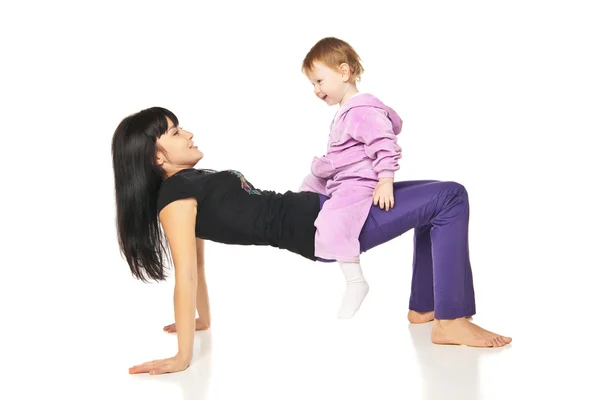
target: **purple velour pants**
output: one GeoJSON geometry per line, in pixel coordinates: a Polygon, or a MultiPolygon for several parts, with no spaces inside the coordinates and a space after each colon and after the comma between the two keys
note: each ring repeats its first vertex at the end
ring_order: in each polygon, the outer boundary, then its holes
{"type": "MultiPolygon", "coordinates": [[[[376,206],[372,206],[359,237],[361,253],[397,237],[414,228],[414,245],[412,282],[409,309],[420,312],[434,311],[435,319],[453,319],[473,315],[476,311],[472,272],[470,262],[468,240],[469,204],[467,191],[463,186],[455,182],[433,181],[408,181],[394,183],[394,208],[387,211],[376,206]]],[[[320,194],[322,206],[328,198],[320,194]]],[[[331,260],[318,259],[324,262],[331,262],[331,260]]]]}

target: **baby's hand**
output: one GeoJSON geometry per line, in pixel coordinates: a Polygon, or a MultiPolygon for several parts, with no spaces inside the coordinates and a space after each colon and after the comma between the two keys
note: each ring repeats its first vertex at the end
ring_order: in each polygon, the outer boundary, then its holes
{"type": "Polygon", "coordinates": [[[374,205],[379,205],[382,210],[385,206],[386,211],[389,211],[389,209],[394,207],[393,184],[393,178],[381,178],[375,188],[373,194],[374,205]]]}

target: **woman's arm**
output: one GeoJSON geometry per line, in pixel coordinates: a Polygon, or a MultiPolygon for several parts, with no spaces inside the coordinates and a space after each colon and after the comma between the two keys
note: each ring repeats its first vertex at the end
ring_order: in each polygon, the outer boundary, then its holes
{"type": "Polygon", "coordinates": [[[197,284],[197,292],[196,307],[198,314],[198,319],[196,322],[196,330],[205,330],[210,328],[211,319],[209,298],[205,274],[204,241],[205,240],[197,238],[196,241],[197,267],[197,275],[198,279],[197,284]]]}
{"type": "Polygon", "coordinates": [[[175,319],[178,329],[178,352],[176,356],[166,359],[148,362],[130,368],[130,373],[142,373],[159,374],[184,370],[190,365],[192,357],[194,338],[198,272],[197,265],[197,254],[195,232],[195,227],[197,208],[197,203],[195,199],[182,199],[171,203],[162,210],[159,217],[169,245],[175,268],[175,279],[174,302],[175,319]]]}
{"type": "Polygon", "coordinates": [[[197,283],[198,279],[195,228],[196,223],[197,203],[195,199],[182,199],[168,205],[161,211],[160,218],[171,252],[175,269],[174,311],[175,315],[175,322],[178,328],[178,355],[191,362],[194,337],[195,325],[196,299],[197,283]]]}
{"type": "MultiPolygon", "coordinates": [[[[196,237],[197,274],[196,309],[198,313],[198,317],[195,324],[195,329],[199,331],[209,329],[211,322],[209,299],[205,274],[204,240],[196,237]]],[[[177,332],[177,323],[173,323],[163,327],[163,330],[169,333],[177,332]]]]}

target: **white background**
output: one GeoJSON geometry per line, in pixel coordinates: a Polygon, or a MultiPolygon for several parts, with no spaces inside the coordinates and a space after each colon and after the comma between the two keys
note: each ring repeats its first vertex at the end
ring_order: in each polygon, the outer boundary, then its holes
{"type": "Polygon", "coordinates": [[[224,1],[2,2],[0,9],[0,103],[2,143],[2,225],[0,397],[8,399],[45,398],[50,394],[74,398],[265,399],[472,399],[543,398],[551,394],[567,399],[599,396],[593,380],[598,370],[598,170],[596,142],[599,131],[599,16],[591,1],[416,2],[376,1],[228,2],[224,1]],[[357,316],[346,322],[334,318],[345,286],[337,265],[314,263],[278,249],[207,244],[207,272],[214,326],[197,337],[195,360],[186,372],[164,376],[129,376],[126,369],[135,364],[176,354],[176,337],[162,332],[163,325],[173,322],[172,283],[144,284],[133,279],[117,248],[110,142],[119,120],[132,113],[158,104],[174,111],[206,156],[197,167],[240,170],[257,188],[295,191],[309,170],[311,158],[325,151],[329,124],[335,111],[318,100],[300,69],[303,57],[318,39],[332,35],[348,41],[361,55],[366,72],[358,89],[375,94],[399,113],[405,123],[399,141],[404,153],[396,180],[425,179],[454,180],[468,187],[471,203],[471,253],[478,309],[474,322],[515,339],[512,345],[500,350],[434,346],[429,341],[430,325],[409,327],[406,320],[412,263],[412,231],[363,255],[362,264],[372,289],[357,316]]]}

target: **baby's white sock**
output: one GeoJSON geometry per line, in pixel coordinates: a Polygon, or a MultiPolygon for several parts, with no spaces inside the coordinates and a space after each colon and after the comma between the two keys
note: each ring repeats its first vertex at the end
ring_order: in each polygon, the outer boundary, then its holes
{"type": "Polygon", "coordinates": [[[347,319],[352,317],[360,307],[369,290],[369,286],[365,280],[362,273],[361,267],[359,262],[353,263],[349,263],[339,262],[340,266],[345,277],[347,285],[346,290],[339,309],[338,318],[347,319]]]}

